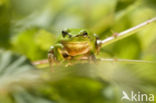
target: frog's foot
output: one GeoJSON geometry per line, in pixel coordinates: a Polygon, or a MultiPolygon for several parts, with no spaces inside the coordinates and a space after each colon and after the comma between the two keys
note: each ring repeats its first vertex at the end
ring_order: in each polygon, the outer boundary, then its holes
{"type": "Polygon", "coordinates": [[[48,59],[51,70],[53,71],[53,68],[54,58],[53,54],[49,53],[48,54],[48,59]]]}
{"type": "Polygon", "coordinates": [[[72,58],[71,56],[66,53],[61,54],[63,55],[64,59],[69,60],[73,59],[72,58]]]}
{"type": "Polygon", "coordinates": [[[74,65],[70,62],[66,64],[65,67],[66,67],[74,65]]]}
{"type": "Polygon", "coordinates": [[[56,63],[56,57],[54,55],[54,49],[53,51],[54,47],[52,46],[48,53],[48,61],[51,69],[53,72],[53,64],[56,63]]]}
{"type": "Polygon", "coordinates": [[[93,55],[90,55],[88,59],[90,63],[93,62],[95,63],[96,62],[96,58],[95,55],[91,54],[93,55]]]}

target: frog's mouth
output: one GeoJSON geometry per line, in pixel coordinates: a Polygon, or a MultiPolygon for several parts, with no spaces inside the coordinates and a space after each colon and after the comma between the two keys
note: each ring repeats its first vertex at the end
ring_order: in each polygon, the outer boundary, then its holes
{"type": "Polygon", "coordinates": [[[90,50],[90,46],[88,42],[65,42],[61,43],[64,45],[65,50],[67,50],[68,54],[72,56],[75,56],[85,54],[89,52],[90,50]]]}

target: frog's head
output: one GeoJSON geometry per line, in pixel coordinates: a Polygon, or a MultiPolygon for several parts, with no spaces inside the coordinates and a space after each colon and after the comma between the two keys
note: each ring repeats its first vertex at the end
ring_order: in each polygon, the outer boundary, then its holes
{"type": "Polygon", "coordinates": [[[69,55],[74,56],[86,53],[91,49],[91,45],[90,47],[91,43],[90,44],[91,40],[89,36],[89,34],[86,30],[80,29],[65,29],[67,30],[63,30],[62,33],[62,37],[63,37],[60,42],[61,42],[61,43],[67,51],[69,55]]]}
{"type": "Polygon", "coordinates": [[[64,41],[73,42],[77,42],[88,41],[89,39],[89,34],[86,30],[82,29],[64,29],[66,30],[62,30],[62,36],[64,41]]]}

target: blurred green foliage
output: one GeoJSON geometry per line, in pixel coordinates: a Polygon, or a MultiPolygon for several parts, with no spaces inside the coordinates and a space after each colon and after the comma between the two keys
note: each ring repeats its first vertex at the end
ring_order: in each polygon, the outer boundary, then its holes
{"type": "MultiPolygon", "coordinates": [[[[121,32],[142,22],[155,16],[156,14],[156,0],[0,0],[0,73],[0,103],[117,103],[128,102],[126,101],[121,101],[122,90],[129,91],[140,91],[143,93],[151,93],[155,95],[156,80],[155,76],[156,74],[155,65],[143,63],[139,64],[109,63],[101,62],[97,64],[79,64],[67,67],[61,66],[55,67],[55,72],[51,73],[49,67],[41,70],[31,64],[32,61],[46,59],[49,47],[55,43],[59,38],[62,29],[67,28],[84,28],[96,33],[102,39],[109,37],[114,32],[121,32]]],[[[143,30],[131,36],[107,46],[103,48],[100,53],[100,57],[109,58],[137,59],[150,60],[156,61],[156,28],[156,24],[152,24],[143,30]]]]}

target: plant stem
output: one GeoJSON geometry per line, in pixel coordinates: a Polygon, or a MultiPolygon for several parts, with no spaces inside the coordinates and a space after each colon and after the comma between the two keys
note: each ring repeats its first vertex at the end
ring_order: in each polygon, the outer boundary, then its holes
{"type": "Polygon", "coordinates": [[[102,44],[102,46],[105,46],[117,41],[124,38],[129,36],[143,29],[143,28],[156,21],[156,17],[153,18],[142,23],[136,26],[124,31],[120,33],[116,33],[115,37],[113,34],[112,36],[107,38],[103,40],[98,40],[97,42],[98,44],[102,44]]]}
{"type": "Polygon", "coordinates": [[[110,59],[100,58],[99,61],[110,62],[119,62],[132,64],[141,63],[151,63],[149,64],[153,63],[151,64],[156,64],[156,62],[152,61],[141,60],[137,60],[123,59],[110,59]]]}
{"type": "Polygon", "coordinates": [[[44,59],[46,60],[41,60],[33,62],[32,63],[33,65],[38,67],[39,68],[44,68],[49,67],[48,59],[44,59]]]}
{"type": "MultiPolygon", "coordinates": [[[[98,62],[102,61],[100,62],[104,62],[119,63],[125,63],[132,64],[145,63],[156,64],[156,62],[154,61],[139,60],[135,60],[125,59],[115,59],[117,58],[113,59],[99,58],[98,57],[96,61],[98,62]]],[[[39,60],[41,61],[37,61],[32,63],[33,65],[38,67],[39,68],[44,68],[49,67],[48,62],[48,60],[39,60]]],[[[82,58],[82,59],[76,62],[77,63],[88,63],[88,58],[82,58]]],[[[75,64],[75,62],[74,61],[70,61],[70,63],[75,64]]]]}

